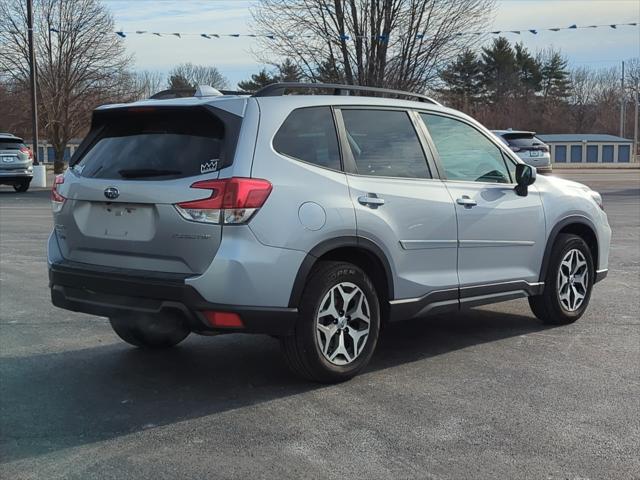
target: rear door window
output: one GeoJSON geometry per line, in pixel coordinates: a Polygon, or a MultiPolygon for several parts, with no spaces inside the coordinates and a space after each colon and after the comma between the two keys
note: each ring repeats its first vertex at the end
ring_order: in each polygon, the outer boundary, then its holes
{"type": "Polygon", "coordinates": [[[315,165],[336,170],[341,169],[337,135],[332,113],[330,107],[310,107],[295,110],[288,116],[274,137],[273,146],[277,152],[315,165]]]}
{"type": "Polygon", "coordinates": [[[76,173],[84,177],[114,179],[162,180],[199,175],[215,171],[222,167],[225,151],[225,124],[213,114],[203,109],[159,109],[147,111],[126,111],[108,118],[87,150],[71,167],[76,173]]]}
{"type": "Polygon", "coordinates": [[[406,111],[363,109],[342,109],[342,115],[346,131],[347,140],[355,161],[358,174],[376,176],[412,178],[431,178],[426,158],[411,120],[406,111]]]}

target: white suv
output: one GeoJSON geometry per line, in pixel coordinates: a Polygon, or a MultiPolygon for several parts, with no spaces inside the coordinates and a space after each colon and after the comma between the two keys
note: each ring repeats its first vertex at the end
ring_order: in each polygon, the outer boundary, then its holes
{"type": "Polygon", "coordinates": [[[606,276],[611,233],[600,195],[579,183],[539,176],[485,128],[467,116],[420,95],[362,87],[309,84],[273,84],[250,96],[220,95],[200,88],[195,97],[145,101],[99,108],[94,113],[91,131],[75,154],[65,175],[57,178],[52,194],[54,229],[47,245],[52,302],[59,307],[108,317],[116,333],[127,342],[140,347],[171,347],[193,332],[208,335],[229,332],[266,333],[279,337],[289,366],[304,377],[323,382],[344,381],[362,370],[374,353],[381,324],[528,296],[533,313],[546,323],[571,323],[585,313],[594,283],[606,276]],[[381,96],[406,96],[410,101],[381,96]],[[291,89],[305,94],[285,95],[291,89]]]}

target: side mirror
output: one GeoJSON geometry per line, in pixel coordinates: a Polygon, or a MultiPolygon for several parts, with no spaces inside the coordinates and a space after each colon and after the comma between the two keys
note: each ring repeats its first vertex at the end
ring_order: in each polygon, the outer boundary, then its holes
{"type": "Polygon", "coordinates": [[[528,196],[528,186],[534,183],[536,179],[536,169],[528,164],[516,164],[516,182],[517,184],[515,188],[516,193],[521,196],[528,196]]]}

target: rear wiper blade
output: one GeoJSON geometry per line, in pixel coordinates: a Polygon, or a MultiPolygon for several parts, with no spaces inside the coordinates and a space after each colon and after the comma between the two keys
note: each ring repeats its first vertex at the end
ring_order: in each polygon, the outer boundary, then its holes
{"type": "Polygon", "coordinates": [[[119,175],[124,178],[134,178],[155,177],[160,176],[179,175],[183,172],[176,170],[150,169],[148,168],[146,169],[142,168],[140,169],[123,169],[118,171],[119,175]]]}

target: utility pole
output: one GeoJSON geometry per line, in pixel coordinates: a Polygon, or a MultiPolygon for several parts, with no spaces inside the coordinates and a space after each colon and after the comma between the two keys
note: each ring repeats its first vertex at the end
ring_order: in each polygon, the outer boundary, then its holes
{"type": "Polygon", "coordinates": [[[638,136],[639,134],[638,129],[639,115],[640,93],[640,81],[636,79],[635,94],[635,104],[634,127],[634,153],[636,162],[640,161],[640,149],[638,143],[638,136]]]}
{"type": "Polygon", "coordinates": [[[27,0],[27,15],[29,58],[30,76],[30,83],[32,108],[32,139],[33,143],[32,148],[33,153],[34,165],[39,165],[38,158],[38,123],[37,100],[37,91],[36,93],[37,82],[36,77],[37,73],[33,35],[33,11],[32,0],[27,0]]]}
{"type": "Polygon", "coordinates": [[[621,97],[620,120],[620,137],[624,138],[625,122],[625,64],[623,60],[622,63],[621,87],[621,97]]]}

